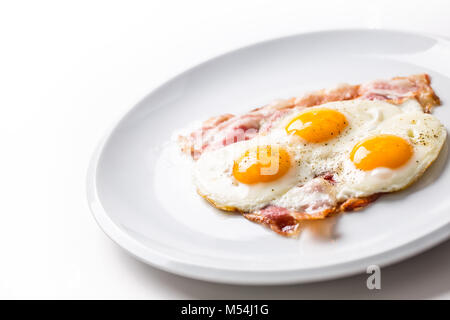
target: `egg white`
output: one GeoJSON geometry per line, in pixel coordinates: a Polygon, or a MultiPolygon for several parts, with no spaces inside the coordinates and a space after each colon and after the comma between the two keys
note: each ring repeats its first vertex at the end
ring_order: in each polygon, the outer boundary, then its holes
{"type": "Polygon", "coordinates": [[[257,137],[251,140],[238,142],[223,148],[203,154],[196,162],[194,168],[194,181],[200,194],[212,201],[219,207],[235,208],[241,211],[252,211],[262,207],[271,201],[282,195],[301,181],[307,181],[313,172],[306,166],[300,166],[295,164],[295,152],[289,144],[290,137],[287,136],[281,137],[277,135],[268,135],[263,137],[257,137]],[[259,145],[277,145],[284,148],[290,153],[292,165],[286,174],[279,179],[271,182],[248,184],[244,184],[237,181],[232,174],[234,161],[249,149],[259,145]]]}

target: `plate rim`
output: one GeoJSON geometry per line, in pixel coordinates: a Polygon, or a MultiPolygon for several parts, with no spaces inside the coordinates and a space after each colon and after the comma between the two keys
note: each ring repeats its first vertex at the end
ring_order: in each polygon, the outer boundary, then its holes
{"type": "Polygon", "coordinates": [[[169,256],[143,245],[123,230],[111,219],[101,203],[97,190],[97,167],[103,151],[114,131],[132,112],[157,91],[163,88],[174,80],[200,67],[206,63],[210,63],[224,56],[278,40],[284,40],[301,36],[326,33],[367,32],[379,32],[400,33],[431,38],[445,42],[450,45],[450,41],[445,37],[431,33],[406,31],[400,29],[378,28],[339,28],[337,29],[327,29],[298,33],[282,37],[276,37],[234,49],[210,58],[183,71],[171,77],[154,88],[130,108],[120,115],[116,121],[109,127],[104,136],[97,145],[89,163],[86,178],[86,191],[89,208],[97,224],[111,240],[128,253],[137,259],[149,265],[168,272],[193,279],[219,283],[249,285],[276,285],[305,283],[329,280],[364,273],[369,265],[376,265],[383,267],[399,262],[421,253],[437,245],[450,238],[450,223],[445,224],[411,241],[386,251],[342,263],[304,269],[300,270],[296,269],[283,271],[275,270],[266,270],[256,271],[218,268],[187,263],[169,256]],[[284,274],[280,278],[280,273],[284,274]]]}

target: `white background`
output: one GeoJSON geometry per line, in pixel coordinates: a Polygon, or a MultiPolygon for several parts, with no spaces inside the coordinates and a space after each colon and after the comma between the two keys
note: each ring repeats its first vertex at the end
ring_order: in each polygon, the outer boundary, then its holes
{"type": "Polygon", "coordinates": [[[104,133],[121,115],[155,87],[180,72],[211,57],[255,42],[307,31],[352,27],[389,28],[436,33],[450,37],[450,1],[318,1],[191,1],[0,1],[0,298],[148,298],[152,299],[215,298],[278,298],[282,299],[325,298],[450,298],[450,245],[449,241],[421,255],[382,270],[382,290],[372,292],[366,288],[366,275],[313,284],[270,287],[248,287],[221,285],[187,279],[156,270],[131,258],[106,237],[96,224],[88,209],[85,193],[85,178],[90,156],[104,133]]]}

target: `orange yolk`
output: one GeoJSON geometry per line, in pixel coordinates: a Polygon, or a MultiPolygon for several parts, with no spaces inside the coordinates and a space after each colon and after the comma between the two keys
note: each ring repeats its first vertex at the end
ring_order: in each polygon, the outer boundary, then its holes
{"type": "Polygon", "coordinates": [[[290,154],[283,148],[276,146],[264,145],[266,146],[259,146],[255,148],[247,150],[243,155],[234,162],[233,171],[233,176],[240,182],[246,184],[252,184],[262,182],[268,182],[276,180],[280,178],[286,174],[291,166],[290,154]]]}
{"type": "Polygon", "coordinates": [[[413,148],[405,139],[392,135],[379,135],[362,141],[355,145],[350,155],[350,158],[357,168],[366,171],[372,170],[379,167],[384,167],[392,169],[395,169],[405,164],[413,156],[413,148]]]}
{"type": "Polygon", "coordinates": [[[340,112],[330,109],[315,109],[303,113],[291,120],[289,124],[285,128],[287,133],[290,134],[294,133],[309,142],[314,143],[324,142],[338,136],[345,128],[348,124],[346,117],[340,112]]]}

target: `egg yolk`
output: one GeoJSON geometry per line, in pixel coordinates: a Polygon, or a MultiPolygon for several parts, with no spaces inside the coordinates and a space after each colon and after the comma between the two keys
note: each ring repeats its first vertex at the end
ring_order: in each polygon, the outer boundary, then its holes
{"type": "Polygon", "coordinates": [[[413,156],[413,148],[407,141],[400,137],[392,135],[379,135],[362,141],[355,145],[350,154],[350,158],[357,168],[366,171],[372,170],[379,167],[387,167],[385,168],[395,169],[405,164],[413,156]]]}
{"type": "Polygon", "coordinates": [[[237,159],[234,161],[233,170],[233,176],[240,182],[246,184],[252,184],[262,182],[270,182],[279,179],[287,173],[291,165],[291,161],[289,153],[283,148],[276,146],[264,145],[266,146],[260,146],[248,150],[237,159]]]}
{"type": "Polygon", "coordinates": [[[303,113],[291,120],[285,129],[288,134],[292,134],[293,133],[299,136],[305,140],[312,143],[318,143],[327,141],[339,135],[345,128],[348,124],[346,117],[341,113],[335,110],[329,109],[315,109],[303,113]]]}

